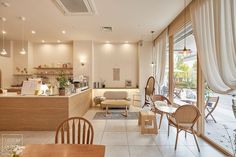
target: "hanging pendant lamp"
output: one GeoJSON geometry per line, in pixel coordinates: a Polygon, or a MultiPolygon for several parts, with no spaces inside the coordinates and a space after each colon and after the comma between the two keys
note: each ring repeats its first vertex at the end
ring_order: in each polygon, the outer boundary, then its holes
{"type": "Polygon", "coordinates": [[[186,0],[184,0],[184,47],[182,51],[183,56],[184,55],[187,55],[191,53],[191,50],[186,48],[186,21],[187,23],[186,18],[186,0]]]}
{"type": "Polygon", "coordinates": [[[151,31],[152,37],[152,60],[151,65],[153,68],[155,64],[154,61],[154,44],[153,37],[154,31],[151,31]]]}
{"type": "Polygon", "coordinates": [[[5,41],[5,36],[6,32],[4,28],[4,23],[5,25],[6,18],[2,17],[1,16],[2,26],[2,32],[1,30],[2,36],[2,48],[0,52],[1,55],[7,55],[7,53],[4,46],[6,45],[4,45],[5,43],[4,39],[5,41]]]}
{"type": "Polygon", "coordinates": [[[22,48],[20,52],[18,52],[22,55],[25,55],[26,53],[24,46],[24,45],[25,31],[24,33],[25,29],[24,31],[25,19],[26,21],[25,17],[21,16],[23,17],[19,17],[19,18],[22,22],[22,48]]]}

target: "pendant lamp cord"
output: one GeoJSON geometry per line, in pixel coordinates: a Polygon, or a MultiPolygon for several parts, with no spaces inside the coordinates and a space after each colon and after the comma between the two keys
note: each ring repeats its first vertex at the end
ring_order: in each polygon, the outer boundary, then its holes
{"type": "Polygon", "coordinates": [[[186,48],[186,0],[184,0],[184,48],[186,48]]]}
{"type": "Polygon", "coordinates": [[[24,47],[24,20],[22,18],[22,50],[24,47]]]}
{"type": "Polygon", "coordinates": [[[4,20],[2,20],[2,36],[3,42],[2,40],[3,46],[2,46],[4,50],[4,43],[5,45],[4,40],[4,30],[5,32],[4,27],[4,20]]]}

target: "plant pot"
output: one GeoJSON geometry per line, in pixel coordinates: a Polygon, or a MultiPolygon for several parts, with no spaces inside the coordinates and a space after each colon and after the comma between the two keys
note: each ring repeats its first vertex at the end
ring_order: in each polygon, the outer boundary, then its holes
{"type": "Polygon", "coordinates": [[[59,96],[65,96],[65,88],[59,88],[59,96]]]}

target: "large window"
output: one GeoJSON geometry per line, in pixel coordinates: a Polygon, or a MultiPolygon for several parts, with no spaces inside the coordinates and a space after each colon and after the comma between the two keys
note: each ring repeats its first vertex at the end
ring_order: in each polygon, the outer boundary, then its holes
{"type": "Polygon", "coordinates": [[[196,105],[197,99],[197,54],[195,41],[194,37],[192,33],[192,29],[191,25],[187,25],[186,30],[185,29],[181,29],[178,33],[175,34],[174,39],[174,67],[173,86],[174,90],[173,94],[174,102],[189,103],[195,105],[196,105]],[[183,51],[184,46],[189,50],[186,52],[183,51]]]}
{"type": "Polygon", "coordinates": [[[205,135],[211,140],[233,154],[236,152],[235,147],[236,137],[235,133],[236,129],[236,118],[233,111],[232,106],[232,99],[234,99],[233,94],[220,94],[213,92],[208,86],[206,82],[205,84],[205,100],[206,104],[205,113],[205,135]]]}

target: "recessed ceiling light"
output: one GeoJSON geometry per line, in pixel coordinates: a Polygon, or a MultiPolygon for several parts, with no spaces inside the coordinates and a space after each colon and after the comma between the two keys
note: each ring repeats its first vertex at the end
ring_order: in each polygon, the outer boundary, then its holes
{"type": "Polygon", "coordinates": [[[4,23],[6,20],[6,18],[4,17],[0,17],[0,18],[4,23]]]}
{"type": "Polygon", "coordinates": [[[66,31],[64,30],[63,29],[62,34],[66,34],[66,31]]]}
{"type": "Polygon", "coordinates": [[[2,34],[6,34],[6,31],[4,30],[2,30],[2,34]]]}
{"type": "Polygon", "coordinates": [[[57,43],[61,43],[61,41],[59,40],[57,40],[57,43]]]}
{"type": "Polygon", "coordinates": [[[27,20],[26,19],[24,16],[20,16],[19,19],[23,21],[27,20]]]}
{"type": "Polygon", "coordinates": [[[40,41],[43,43],[45,43],[45,40],[40,41]]]}
{"type": "Polygon", "coordinates": [[[9,3],[5,2],[1,2],[1,5],[5,7],[9,7],[11,5],[9,3]]]}
{"type": "Polygon", "coordinates": [[[128,42],[130,41],[125,41],[126,44],[130,43],[128,42]]]}
{"type": "Polygon", "coordinates": [[[109,41],[104,42],[107,44],[108,44],[111,42],[109,41]]]}
{"type": "Polygon", "coordinates": [[[36,31],[32,30],[31,32],[32,34],[36,34],[36,31]]]}

